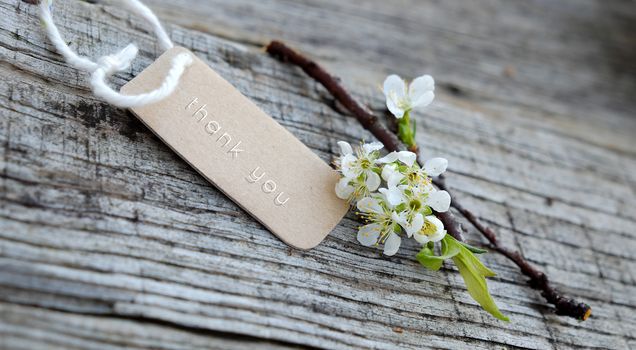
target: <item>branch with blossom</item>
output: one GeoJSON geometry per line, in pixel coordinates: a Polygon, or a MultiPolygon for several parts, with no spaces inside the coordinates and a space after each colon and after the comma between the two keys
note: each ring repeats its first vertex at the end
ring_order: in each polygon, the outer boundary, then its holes
{"type": "MultiPolygon", "coordinates": [[[[284,62],[290,63],[299,67],[308,75],[320,83],[359,121],[362,126],[373,134],[389,151],[396,152],[405,150],[402,142],[408,142],[404,136],[399,139],[382,124],[377,117],[364,108],[342,87],[338,81],[317,64],[278,41],[273,41],[265,48],[268,53],[284,62]]],[[[585,320],[591,315],[591,306],[571,298],[567,298],[552,286],[548,278],[544,273],[533,266],[518,252],[503,246],[492,229],[486,226],[470,211],[464,207],[454,198],[451,205],[467,219],[490,243],[492,249],[502,254],[516,264],[524,275],[528,276],[530,287],[540,290],[546,301],[554,305],[557,314],[585,320]]],[[[453,254],[453,261],[458,267],[467,285],[474,284],[485,286],[485,278],[495,274],[491,271],[484,267],[474,255],[456,253],[457,249],[463,251],[468,250],[472,253],[480,254],[485,251],[466,245],[454,243],[464,243],[461,227],[450,211],[434,213],[437,218],[442,222],[447,233],[442,240],[440,246],[441,255],[434,255],[431,245],[427,242],[417,256],[418,261],[428,268],[439,269],[443,261],[453,254]],[[476,275],[482,275],[480,279],[471,279],[471,274],[465,272],[472,268],[476,275]]],[[[387,101],[387,109],[390,102],[405,112],[414,108],[403,108],[407,106],[413,107],[413,98],[409,95],[408,105],[403,103],[410,88],[404,88],[401,95],[397,93],[390,97],[392,101],[387,101]]],[[[443,176],[439,176],[431,182],[441,190],[448,190],[443,176]]],[[[469,292],[483,307],[485,299],[481,296],[474,294],[469,286],[469,292]]],[[[417,150],[413,135],[413,142],[410,146],[410,150],[417,150]]],[[[434,84],[429,91],[433,92],[434,84]]],[[[416,128],[412,127],[413,134],[416,128]]]]}
{"type": "Polygon", "coordinates": [[[357,240],[363,245],[369,247],[383,246],[383,254],[391,256],[397,253],[404,238],[413,238],[422,248],[415,257],[424,267],[434,270],[439,270],[444,260],[451,259],[457,267],[464,280],[470,295],[487,311],[500,320],[508,321],[507,317],[502,314],[487,289],[486,277],[495,276],[494,272],[484,266],[474,254],[486,252],[448,236],[443,223],[435,214],[448,212],[450,208],[451,198],[447,191],[438,189],[433,186],[431,176],[436,177],[446,171],[449,162],[443,158],[433,158],[426,161],[422,168],[416,163],[417,155],[409,151],[393,151],[382,157],[380,151],[384,146],[378,142],[362,144],[354,148],[347,142],[339,141],[341,155],[334,162],[341,176],[335,187],[336,195],[358,209],[357,213],[366,223],[358,229],[357,240]],[[439,244],[439,255],[434,252],[439,244]]]}

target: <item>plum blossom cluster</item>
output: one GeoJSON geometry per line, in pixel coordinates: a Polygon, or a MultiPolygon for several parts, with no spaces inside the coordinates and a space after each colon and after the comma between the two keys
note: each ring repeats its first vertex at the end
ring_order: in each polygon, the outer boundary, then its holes
{"type": "Polygon", "coordinates": [[[438,190],[431,185],[431,177],[439,176],[446,170],[448,162],[443,158],[435,158],[427,160],[422,168],[416,163],[416,154],[408,151],[392,152],[382,157],[380,151],[383,147],[381,143],[362,144],[354,149],[348,142],[339,141],[341,155],[334,161],[341,177],[335,188],[336,195],[356,207],[365,224],[358,229],[357,240],[365,246],[383,246],[384,255],[393,255],[398,251],[403,237],[413,238],[422,245],[442,240],[446,234],[443,224],[433,212],[446,212],[450,205],[450,196],[446,191],[438,190]]]}
{"type": "MultiPolygon", "coordinates": [[[[449,210],[451,199],[446,191],[436,189],[432,184],[432,179],[446,171],[448,163],[443,157],[430,159],[420,166],[417,161],[416,153],[409,151],[392,152],[382,156],[381,152],[383,145],[377,142],[361,144],[354,149],[349,143],[341,141],[339,145],[341,155],[334,160],[341,177],[335,187],[336,195],[354,207],[365,222],[358,230],[357,240],[365,246],[382,246],[384,255],[393,255],[398,251],[403,238],[412,238],[423,246],[416,255],[417,261],[425,268],[436,271],[442,267],[444,261],[452,260],[465,282],[469,294],[490,314],[503,321],[509,320],[499,309],[488,290],[486,278],[496,274],[484,265],[475,254],[485,254],[485,250],[471,246],[446,234],[443,222],[435,215],[449,210]]],[[[383,88],[387,108],[397,120],[397,136],[411,151],[417,151],[415,120],[410,118],[412,111],[430,104],[434,97],[434,79],[426,74],[409,83],[396,75],[386,77],[383,88]]]]}

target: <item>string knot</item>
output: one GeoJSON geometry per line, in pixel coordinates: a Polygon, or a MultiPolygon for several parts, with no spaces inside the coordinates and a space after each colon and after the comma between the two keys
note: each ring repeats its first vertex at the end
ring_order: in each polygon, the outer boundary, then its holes
{"type": "MultiPolygon", "coordinates": [[[[150,91],[134,95],[124,95],[112,89],[106,82],[106,78],[117,72],[127,70],[139,51],[135,44],[130,44],[117,53],[100,57],[96,62],[87,57],[81,56],[71,50],[67,43],[62,37],[51,15],[51,6],[52,0],[41,0],[40,5],[40,17],[45,31],[51,41],[68,63],[74,67],[91,73],[90,83],[94,94],[114,106],[126,108],[140,107],[160,101],[174,92],[186,67],[192,63],[193,59],[189,53],[178,54],[173,58],[171,67],[167,73],[161,85],[150,91]]],[[[174,45],[152,11],[138,0],[126,0],[122,3],[127,9],[145,19],[153,28],[161,46],[165,50],[173,49],[174,45]]]]}
{"type": "Polygon", "coordinates": [[[132,61],[136,56],[138,52],[138,48],[133,44],[130,44],[123,49],[115,54],[102,56],[98,60],[98,67],[104,70],[106,75],[110,75],[116,72],[123,71],[129,68],[132,61]]]}

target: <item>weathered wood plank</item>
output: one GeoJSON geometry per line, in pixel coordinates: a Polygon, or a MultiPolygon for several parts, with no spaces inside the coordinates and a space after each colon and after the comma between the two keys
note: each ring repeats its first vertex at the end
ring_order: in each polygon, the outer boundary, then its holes
{"type": "MultiPolygon", "coordinates": [[[[156,0],[152,3],[165,18],[196,30],[170,26],[174,41],[191,49],[327,161],[334,155],[336,140],[371,139],[350,116],[343,115],[322,90],[300,72],[264,56],[257,45],[271,36],[290,40],[326,63],[375,110],[382,111],[382,99],[374,88],[386,72],[396,69],[405,76],[421,73],[422,67],[435,74],[441,88],[436,101],[418,125],[424,154],[446,156],[451,162],[449,185],[464,202],[499,231],[502,239],[547,271],[561,289],[593,304],[595,317],[584,323],[554,316],[511,263],[493,253],[484,259],[500,275],[488,283],[504,312],[512,316],[512,324],[499,323],[480,310],[465,292],[461,278],[449,268],[439,273],[426,272],[412,260],[416,245],[409,245],[391,259],[356,244],[354,234],[357,223],[351,215],[316,249],[306,252],[289,249],[195,173],[128,113],[95,100],[86,87],[84,75],[66,66],[40,32],[34,8],[15,0],[0,0],[0,22],[0,264],[0,348],[37,348],[47,344],[61,348],[222,348],[310,346],[322,348],[490,348],[495,347],[548,348],[627,348],[636,341],[636,286],[634,245],[636,164],[634,101],[624,97],[634,90],[633,69],[625,20],[636,15],[623,1],[602,8],[597,1],[526,4],[492,1],[478,5],[402,1],[395,6],[379,2],[196,1],[196,6],[156,0]],[[609,43],[580,42],[589,32],[612,33],[609,43]],[[617,21],[603,19],[581,31],[600,12],[617,21]],[[509,64],[515,67],[514,77],[502,73],[509,64]],[[582,64],[589,61],[603,64],[593,69],[582,64]]],[[[117,87],[145,68],[159,52],[153,38],[118,8],[71,1],[56,2],[55,15],[66,36],[81,53],[95,55],[110,52],[132,40],[140,45],[141,55],[128,72],[115,76],[117,87]]]]}
{"type": "MultiPolygon", "coordinates": [[[[611,5],[595,0],[535,1],[531,2],[490,0],[475,3],[399,0],[388,3],[381,1],[350,1],[345,4],[336,0],[320,1],[223,1],[151,0],[152,7],[172,22],[239,41],[263,44],[273,37],[279,37],[309,50],[330,68],[350,80],[374,88],[386,73],[395,71],[408,76],[424,71],[434,73],[441,86],[469,101],[483,100],[472,108],[488,106],[500,110],[516,111],[520,109],[542,111],[536,116],[556,127],[544,130],[547,136],[553,133],[599,143],[633,153],[633,145],[628,138],[617,137],[626,123],[634,127],[632,115],[635,105],[629,94],[635,90],[633,36],[635,30],[631,20],[636,14],[630,1],[614,1],[611,5]],[[604,114],[608,109],[615,113],[608,119],[598,118],[598,113],[604,114]],[[591,124],[562,126],[573,119],[591,124]],[[595,132],[582,132],[595,126],[595,132]]],[[[504,123],[505,128],[516,127],[514,123],[504,123]]]]}
{"type": "MultiPolygon", "coordinates": [[[[176,328],[170,325],[154,324],[144,319],[128,319],[88,315],[75,315],[71,318],[67,313],[46,309],[20,305],[2,303],[0,307],[4,322],[0,327],[0,346],[4,349],[119,349],[123,347],[130,349],[182,349],[186,343],[190,349],[243,349],[248,342],[244,339],[236,339],[232,334],[212,333],[176,328]],[[210,343],[210,335],[214,337],[214,343],[210,343]]],[[[290,349],[297,348],[253,338],[249,345],[252,349],[290,349]]]]}

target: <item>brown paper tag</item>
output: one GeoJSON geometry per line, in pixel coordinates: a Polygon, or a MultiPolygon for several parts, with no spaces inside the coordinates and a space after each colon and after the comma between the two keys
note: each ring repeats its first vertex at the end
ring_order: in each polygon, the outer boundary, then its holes
{"type": "MultiPolygon", "coordinates": [[[[282,126],[264,112],[192,53],[195,62],[186,69],[175,92],[167,98],[155,104],[132,109],[133,113],[170,147],[202,175],[286,243],[297,248],[308,249],[320,243],[343,217],[348,209],[347,204],[335,196],[334,189],[338,176],[336,172],[282,126]]],[[[136,94],[151,90],[160,85],[171,65],[172,58],[179,53],[188,52],[186,48],[176,47],[162,54],[157,60],[121,89],[124,94],[136,94]]]]}

